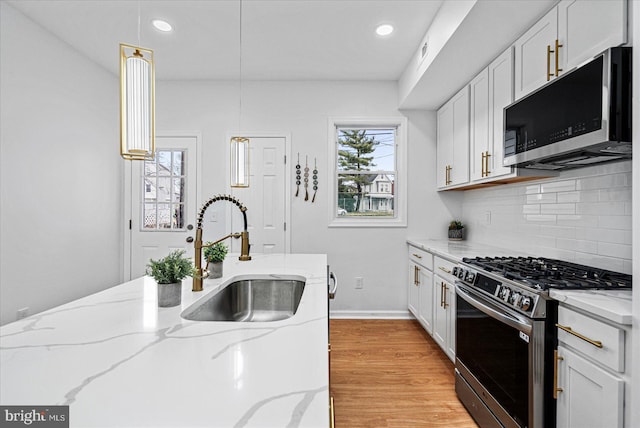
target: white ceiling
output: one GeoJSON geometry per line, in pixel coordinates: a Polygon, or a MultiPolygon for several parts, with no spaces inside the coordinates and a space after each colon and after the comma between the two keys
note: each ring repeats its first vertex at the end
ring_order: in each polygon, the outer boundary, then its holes
{"type": "Polygon", "coordinates": [[[242,6],[242,78],[274,80],[398,80],[441,5],[443,0],[242,0],[180,0],[55,0],[10,0],[11,5],[79,51],[116,75],[119,71],[119,43],[128,43],[154,49],[157,79],[235,79],[239,78],[240,50],[240,11],[242,6]],[[149,22],[154,18],[164,18],[175,27],[171,34],[163,34],[152,28],[149,22]],[[381,23],[392,23],[397,30],[386,38],[375,35],[375,27],[381,23]],[[141,23],[140,39],[138,43],[138,9],[141,23]]]}

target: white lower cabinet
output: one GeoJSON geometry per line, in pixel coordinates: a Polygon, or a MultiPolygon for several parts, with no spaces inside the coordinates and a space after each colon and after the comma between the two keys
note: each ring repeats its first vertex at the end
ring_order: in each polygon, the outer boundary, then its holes
{"type": "Polygon", "coordinates": [[[409,264],[408,299],[408,307],[411,312],[423,326],[427,332],[432,333],[433,327],[433,290],[432,255],[414,247],[410,247],[409,254],[410,259],[409,264]]]}
{"type": "Polygon", "coordinates": [[[454,284],[454,278],[451,273],[456,263],[409,245],[408,309],[413,314],[423,327],[436,341],[451,360],[455,361],[455,334],[456,298],[454,284]]]}
{"type": "Polygon", "coordinates": [[[630,371],[628,366],[629,350],[626,341],[626,327],[600,319],[562,305],[558,308],[558,344],[555,361],[557,408],[557,428],[630,428],[630,423],[625,415],[625,391],[630,378],[630,371]]]}
{"type": "Polygon", "coordinates": [[[624,380],[602,369],[593,363],[573,352],[563,345],[558,345],[558,387],[557,412],[557,428],[623,428],[624,380]]]}
{"type": "Polygon", "coordinates": [[[434,312],[434,325],[433,338],[442,348],[451,360],[455,362],[455,288],[453,283],[445,280],[438,275],[434,275],[434,301],[435,305],[434,312]]]}

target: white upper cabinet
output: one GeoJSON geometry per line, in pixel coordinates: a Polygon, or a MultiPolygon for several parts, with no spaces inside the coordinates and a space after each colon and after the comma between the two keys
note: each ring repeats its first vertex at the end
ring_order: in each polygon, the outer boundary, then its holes
{"type": "Polygon", "coordinates": [[[546,83],[550,78],[550,69],[555,65],[551,62],[553,53],[548,52],[557,37],[557,9],[554,8],[535,24],[514,43],[515,53],[515,98],[517,99],[531,92],[546,83]]]}
{"type": "Polygon", "coordinates": [[[512,48],[509,48],[488,66],[489,92],[489,138],[490,144],[489,149],[490,155],[486,161],[486,176],[493,177],[502,176],[514,172],[511,166],[503,166],[504,150],[504,108],[514,101],[514,52],[512,48]]]}
{"type": "Polygon", "coordinates": [[[504,149],[504,116],[503,109],[513,101],[513,49],[509,48],[470,82],[470,144],[471,148],[470,167],[471,181],[490,181],[490,179],[504,176],[514,172],[510,165],[506,167],[502,165],[504,149]]]}
{"type": "Polygon", "coordinates": [[[487,172],[486,163],[487,157],[490,153],[489,134],[489,78],[488,69],[484,69],[481,73],[472,80],[469,85],[470,91],[470,145],[471,156],[469,162],[471,180],[474,181],[484,178],[487,172]]]}
{"type": "Polygon", "coordinates": [[[467,85],[437,111],[437,188],[444,188],[469,182],[469,86],[467,85]]]}
{"type": "Polygon", "coordinates": [[[627,5],[625,0],[563,0],[525,33],[514,43],[515,51],[515,99],[518,99],[610,47],[621,45],[626,42],[626,13],[627,5]]]}
{"type": "Polygon", "coordinates": [[[586,60],[609,48],[626,43],[627,37],[627,2],[623,0],[602,0],[598,1],[570,0],[564,0],[558,4],[558,38],[565,47],[560,49],[560,56],[561,68],[567,71],[577,66],[586,60]]]}

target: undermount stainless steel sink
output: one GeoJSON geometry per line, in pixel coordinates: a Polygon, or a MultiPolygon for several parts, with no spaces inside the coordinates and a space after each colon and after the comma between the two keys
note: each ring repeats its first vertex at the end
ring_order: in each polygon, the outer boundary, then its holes
{"type": "Polygon", "coordinates": [[[203,301],[198,301],[183,311],[181,317],[188,320],[199,321],[265,322],[282,320],[292,317],[297,311],[305,286],[305,281],[289,279],[270,279],[247,279],[233,282],[203,301]]]}

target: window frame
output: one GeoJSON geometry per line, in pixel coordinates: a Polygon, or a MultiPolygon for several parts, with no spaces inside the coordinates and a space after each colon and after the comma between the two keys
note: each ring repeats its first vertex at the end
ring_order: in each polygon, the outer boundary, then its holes
{"type": "MultiPolygon", "coordinates": [[[[346,118],[328,118],[328,170],[329,174],[328,187],[328,227],[333,228],[349,228],[372,227],[377,228],[400,227],[407,227],[407,156],[407,133],[408,123],[406,117],[400,116],[396,117],[346,118]],[[362,129],[369,128],[396,128],[395,152],[394,205],[394,217],[344,217],[338,216],[338,203],[337,199],[338,179],[338,128],[349,128],[349,127],[362,129]]],[[[375,172],[385,172],[381,170],[375,172]]]]}

